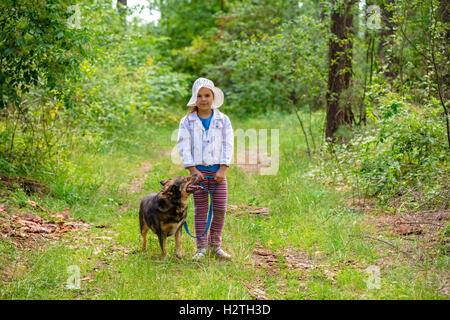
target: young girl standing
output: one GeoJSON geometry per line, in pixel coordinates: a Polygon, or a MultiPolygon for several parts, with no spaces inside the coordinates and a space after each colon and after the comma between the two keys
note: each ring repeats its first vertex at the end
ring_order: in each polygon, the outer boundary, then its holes
{"type": "MultiPolygon", "coordinates": [[[[223,104],[224,95],[221,89],[214,86],[213,82],[205,78],[199,78],[193,83],[191,99],[187,105],[190,109],[185,117],[180,121],[178,140],[178,146],[183,165],[192,175],[197,174],[202,185],[210,192],[216,187],[212,195],[213,217],[209,232],[196,239],[197,251],[193,259],[200,259],[205,256],[207,247],[218,257],[228,260],[232,257],[221,248],[222,234],[225,220],[227,201],[227,182],[225,173],[231,163],[234,149],[234,134],[229,118],[217,109],[223,104]],[[215,178],[205,178],[205,176],[212,176],[215,178]]],[[[202,189],[194,194],[194,217],[195,231],[197,235],[203,234],[207,226],[207,218],[209,207],[209,193],[202,189]]]]}

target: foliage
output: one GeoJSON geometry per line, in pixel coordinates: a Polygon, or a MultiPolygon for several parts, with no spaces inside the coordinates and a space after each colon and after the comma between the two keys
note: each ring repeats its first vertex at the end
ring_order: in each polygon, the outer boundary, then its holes
{"type": "Polygon", "coordinates": [[[407,203],[405,207],[410,209],[418,207],[424,204],[438,206],[445,205],[440,196],[448,190],[449,173],[448,168],[449,151],[446,147],[446,139],[439,109],[435,108],[425,113],[420,109],[397,96],[391,95],[381,99],[378,111],[373,111],[368,115],[373,121],[371,128],[355,133],[351,140],[344,144],[325,144],[315,172],[323,178],[339,184],[343,183],[347,185],[361,197],[370,196],[377,196],[381,204],[395,207],[407,203]],[[402,203],[396,202],[398,198],[402,198],[402,203]]]}
{"type": "Polygon", "coordinates": [[[326,27],[319,17],[319,12],[312,2],[299,6],[297,1],[258,1],[231,2],[227,11],[217,13],[215,25],[211,25],[205,32],[194,36],[191,45],[172,51],[176,67],[194,74],[203,75],[212,79],[225,90],[226,98],[226,105],[229,111],[241,115],[263,113],[270,110],[293,110],[288,99],[294,100],[293,104],[301,106],[312,105],[317,108],[321,105],[324,94],[324,77],[326,70],[326,27]]]}
{"type": "Polygon", "coordinates": [[[170,38],[170,41],[166,43],[166,48],[171,49],[177,49],[183,47],[189,46],[191,42],[197,35],[201,35],[214,25],[215,18],[215,14],[221,10],[221,1],[217,1],[199,0],[195,1],[185,0],[153,0],[152,7],[157,8],[161,13],[161,17],[158,22],[158,34],[170,38]]]}
{"type": "Polygon", "coordinates": [[[0,51],[0,109],[4,108],[9,103],[14,103],[15,107],[19,107],[21,95],[26,92],[33,86],[47,87],[51,90],[58,87],[66,76],[76,76],[78,64],[85,53],[84,46],[88,39],[84,28],[72,28],[66,23],[71,15],[69,7],[71,1],[61,0],[5,0],[0,3],[0,24],[1,28],[0,51]]]}
{"type": "MultiPolygon", "coordinates": [[[[2,109],[0,127],[0,171],[12,175],[43,175],[47,180],[49,173],[65,168],[74,146],[80,144],[101,144],[118,130],[131,123],[135,117],[141,117],[143,121],[152,121],[156,125],[165,125],[179,120],[169,111],[182,100],[187,93],[186,75],[171,71],[170,67],[158,63],[159,55],[154,46],[160,40],[149,34],[147,29],[131,25],[125,31],[119,13],[107,0],[94,2],[88,1],[79,1],[75,7],[75,29],[69,29],[62,19],[65,15],[64,2],[47,2],[43,8],[51,8],[42,15],[48,15],[51,23],[51,13],[61,20],[50,28],[67,27],[67,33],[82,34],[91,39],[85,45],[83,49],[87,54],[83,59],[77,56],[76,64],[66,59],[60,61],[65,68],[59,66],[59,55],[64,51],[63,56],[75,59],[77,51],[56,40],[52,45],[51,39],[42,39],[52,50],[44,54],[45,59],[31,63],[32,67],[46,68],[49,63],[47,79],[45,73],[36,74],[40,78],[37,84],[29,83],[26,92],[22,82],[17,79],[21,97],[17,105],[9,105],[2,109]],[[51,77],[58,77],[58,85],[55,89],[49,82],[51,77]],[[57,61],[49,62],[48,57],[57,61]]],[[[19,17],[33,16],[23,5],[8,8],[19,17]]],[[[22,20],[23,30],[30,30],[34,20],[22,20]]],[[[40,43],[26,42],[32,50],[40,50],[40,43]]],[[[39,31],[43,33],[50,33],[53,29],[39,31]]],[[[12,64],[16,69],[24,66],[12,64]]],[[[13,69],[4,68],[11,73],[13,69]]]]}
{"type": "Polygon", "coordinates": [[[51,91],[52,97],[43,101],[41,99],[42,90],[36,90],[26,95],[21,105],[17,108],[10,107],[3,110],[3,118],[0,124],[0,171],[14,175],[19,174],[28,175],[37,169],[50,168],[54,165],[53,160],[57,159],[64,160],[67,153],[63,151],[67,146],[68,138],[72,133],[68,124],[68,114],[64,112],[64,103],[55,96],[56,90],[51,91]]]}
{"type": "Polygon", "coordinates": [[[438,78],[448,78],[448,74],[450,69],[450,61],[448,55],[448,33],[450,30],[450,24],[443,21],[443,16],[448,13],[449,8],[444,8],[445,1],[432,0],[427,2],[414,0],[416,1],[398,1],[390,7],[393,15],[392,20],[396,27],[396,36],[391,50],[397,51],[400,58],[398,65],[392,66],[398,68],[398,76],[396,84],[400,87],[406,85],[424,90],[426,95],[426,99],[432,95],[437,98],[438,82],[443,80],[438,78]]]}
{"type": "Polygon", "coordinates": [[[227,98],[232,111],[238,114],[265,112],[271,110],[292,110],[291,104],[298,106],[314,105],[318,108],[323,97],[326,66],[325,41],[317,41],[317,39],[325,39],[324,25],[319,21],[305,15],[300,15],[293,20],[282,23],[269,35],[261,31],[253,34],[247,39],[230,46],[223,48],[229,53],[222,63],[207,65],[203,69],[213,77],[219,79],[229,91],[227,98]],[[303,30],[300,26],[307,26],[303,30]]]}
{"type": "Polygon", "coordinates": [[[144,115],[155,121],[155,124],[162,124],[175,121],[166,114],[175,105],[179,105],[187,92],[188,84],[185,80],[186,76],[173,72],[167,67],[161,67],[155,63],[150,52],[145,56],[145,60],[139,61],[132,51],[125,50],[130,46],[138,47],[137,42],[142,42],[143,51],[150,40],[143,35],[139,34],[133,36],[119,45],[116,52],[109,56],[110,60],[101,66],[93,65],[87,61],[82,64],[82,71],[84,76],[81,80],[71,85],[76,103],[73,107],[74,117],[80,121],[80,126],[94,130],[111,129],[117,129],[128,123],[133,116],[144,115]]]}

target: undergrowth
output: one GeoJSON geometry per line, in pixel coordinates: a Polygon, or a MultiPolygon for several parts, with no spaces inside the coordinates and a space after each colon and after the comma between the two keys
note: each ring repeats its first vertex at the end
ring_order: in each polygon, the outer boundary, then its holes
{"type": "Polygon", "coordinates": [[[395,211],[423,209],[447,209],[450,189],[450,176],[449,165],[450,153],[447,145],[444,124],[440,110],[431,108],[421,109],[396,96],[383,98],[376,112],[369,112],[370,122],[367,127],[353,129],[353,134],[347,141],[338,143],[326,142],[315,158],[316,167],[311,174],[328,183],[344,186],[355,196],[361,198],[376,198],[381,206],[395,211]]]}

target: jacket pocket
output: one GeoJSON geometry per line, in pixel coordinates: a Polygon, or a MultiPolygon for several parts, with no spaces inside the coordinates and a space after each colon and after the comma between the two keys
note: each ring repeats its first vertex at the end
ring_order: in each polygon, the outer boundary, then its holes
{"type": "Polygon", "coordinates": [[[218,119],[214,122],[213,127],[215,129],[222,129],[224,124],[223,123],[223,119],[218,119]]]}
{"type": "Polygon", "coordinates": [[[219,163],[221,154],[222,152],[222,144],[223,140],[222,127],[218,127],[220,128],[214,128],[214,133],[212,137],[212,154],[215,163],[219,163]]]}

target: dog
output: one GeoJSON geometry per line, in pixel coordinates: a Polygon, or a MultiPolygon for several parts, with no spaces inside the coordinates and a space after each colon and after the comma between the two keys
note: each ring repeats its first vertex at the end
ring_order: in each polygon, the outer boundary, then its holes
{"type": "Polygon", "coordinates": [[[178,258],[182,258],[181,245],[181,235],[183,223],[186,221],[187,215],[188,200],[189,196],[199,190],[200,186],[194,186],[198,179],[197,175],[195,174],[186,178],[182,176],[170,179],[159,181],[163,187],[159,193],[153,193],[146,196],[141,200],[139,213],[140,231],[143,241],[143,251],[145,251],[147,246],[147,234],[150,229],[158,236],[162,257],[167,257],[166,244],[166,239],[168,236],[175,235],[175,254],[178,258]]]}

